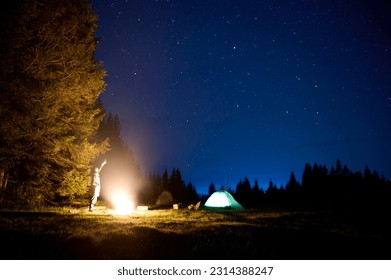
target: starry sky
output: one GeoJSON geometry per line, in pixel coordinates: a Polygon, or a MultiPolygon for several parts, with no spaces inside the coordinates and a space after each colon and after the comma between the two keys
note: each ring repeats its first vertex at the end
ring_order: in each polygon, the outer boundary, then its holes
{"type": "Polygon", "coordinates": [[[107,87],[102,96],[106,111],[118,115],[121,121],[122,135],[144,172],[161,174],[165,169],[179,168],[186,183],[191,181],[199,193],[206,193],[211,181],[218,187],[224,185],[235,188],[240,179],[247,177],[252,184],[256,179],[264,189],[271,178],[278,186],[287,182],[292,171],[300,182],[305,163],[317,163],[332,167],[338,158],[353,171],[364,170],[365,165],[391,179],[391,5],[386,1],[303,0],[299,1],[253,0],[92,0],[93,8],[99,17],[97,37],[101,38],[97,48],[96,59],[104,62],[107,87]]]}

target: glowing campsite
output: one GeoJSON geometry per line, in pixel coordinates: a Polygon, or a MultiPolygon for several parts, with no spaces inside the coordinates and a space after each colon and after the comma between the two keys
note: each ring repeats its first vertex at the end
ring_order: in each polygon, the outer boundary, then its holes
{"type": "Polygon", "coordinates": [[[228,192],[224,190],[220,190],[213,193],[207,200],[202,208],[203,209],[209,209],[213,210],[220,209],[229,209],[240,210],[244,209],[242,205],[236,201],[232,195],[228,192]]]}

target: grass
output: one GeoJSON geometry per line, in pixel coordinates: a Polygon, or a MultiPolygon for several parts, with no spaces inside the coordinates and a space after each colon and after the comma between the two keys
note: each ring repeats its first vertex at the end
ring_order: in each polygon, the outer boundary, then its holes
{"type": "Polygon", "coordinates": [[[391,248],[386,217],[369,215],[322,212],[289,211],[269,209],[236,211],[196,211],[185,209],[150,210],[145,212],[137,212],[124,216],[113,215],[108,208],[101,204],[94,213],[89,213],[87,207],[76,205],[42,209],[38,211],[0,211],[0,225],[1,259],[158,259],[326,259],[387,259],[391,248]]]}

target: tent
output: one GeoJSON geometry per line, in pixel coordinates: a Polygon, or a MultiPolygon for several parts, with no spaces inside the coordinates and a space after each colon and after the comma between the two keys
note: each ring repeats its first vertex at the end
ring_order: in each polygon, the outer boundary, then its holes
{"type": "Polygon", "coordinates": [[[206,209],[212,209],[210,210],[219,209],[231,209],[240,210],[244,209],[243,206],[238,203],[230,193],[224,190],[220,190],[215,192],[209,197],[205,203],[203,208],[206,209]]]}
{"type": "Polygon", "coordinates": [[[170,192],[168,191],[163,191],[159,196],[155,204],[159,206],[168,206],[169,204],[171,207],[174,201],[174,200],[170,192]]]}

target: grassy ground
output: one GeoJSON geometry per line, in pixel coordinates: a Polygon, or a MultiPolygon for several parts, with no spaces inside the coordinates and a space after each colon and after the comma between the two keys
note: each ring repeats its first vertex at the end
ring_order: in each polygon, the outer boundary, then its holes
{"type": "Polygon", "coordinates": [[[0,259],[126,259],[207,259],[321,259],[389,259],[391,250],[390,234],[384,218],[358,214],[350,215],[322,212],[287,211],[266,209],[262,210],[228,211],[223,212],[197,211],[185,209],[151,210],[144,212],[137,212],[124,216],[113,215],[109,209],[102,205],[98,206],[95,212],[89,213],[87,207],[73,206],[50,208],[39,211],[0,211],[0,259]]]}

